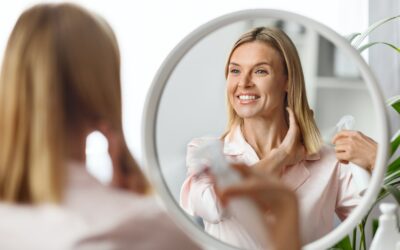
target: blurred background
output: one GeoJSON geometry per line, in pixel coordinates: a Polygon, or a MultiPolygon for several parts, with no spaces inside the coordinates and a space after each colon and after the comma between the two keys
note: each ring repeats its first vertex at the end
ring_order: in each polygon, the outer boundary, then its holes
{"type": "MultiPolygon", "coordinates": [[[[76,0],[70,2],[79,4],[103,16],[110,24],[114,30],[119,42],[122,60],[122,75],[124,127],[128,145],[138,160],[142,162],[141,138],[142,112],[147,92],[151,84],[154,75],[164,59],[177,43],[197,27],[218,16],[242,9],[257,8],[267,8],[280,9],[295,12],[312,18],[328,26],[343,35],[364,30],[368,27],[369,19],[369,4],[367,0],[357,0],[349,1],[343,0],[333,1],[328,4],[317,0],[294,1],[290,0],[256,0],[246,1],[242,0],[220,1],[205,0],[201,1],[167,0],[126,1],[118,0],[113,1],[101,0],[76,0]]],[[[22,0],[15,1],[4,1],[0,3],[0,58],[1,60],[8,37],[18,17],[23,10],[42,1],[22,0]]],[[[105,183],[109,179],[111,171],[106,153],[107,143],[98,132],[89,137],[88,144],[88,160],[89,166],[97,166],[93,173],[105,183]]],[[[45,1],[49,2],[62,2],[60,1],[45,1]]]]}

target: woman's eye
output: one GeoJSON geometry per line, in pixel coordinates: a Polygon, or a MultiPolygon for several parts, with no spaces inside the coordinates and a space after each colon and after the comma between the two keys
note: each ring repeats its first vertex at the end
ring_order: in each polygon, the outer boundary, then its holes
{"type": "Polygon", "coordinates": [[[257,74],[268,74],[268,71],[263,69],[259,69],[254,72],[257,74]]]}
{"type": "Polygon", "coordinates": [[[232,69],[231,68],[230,73],[235,74],[237,74],[241,72],[237,69],[232,69]]]}

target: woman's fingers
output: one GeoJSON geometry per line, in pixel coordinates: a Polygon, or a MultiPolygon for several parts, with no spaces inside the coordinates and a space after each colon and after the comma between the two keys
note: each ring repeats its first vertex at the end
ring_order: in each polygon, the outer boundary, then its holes
{"type": "Polygon", "coordinates": [[[287,107],[286,109],[289,115],[289,128],[292,127],[296,127],[297,125],[297,124],[294,113],[290,107],[287,107]]]}
{"type": "Polygon", "coordinates": [[[335,150],[337,159],[342,163],[346,163],[351,162],[359,166],[364,168],[369,171],[371,171],[374,165],[376,154],[377,147],[377,143],[372,139],[358,131],[353,131],[345,130],[336,134],[332,140],[335,145],[335,150]]]}
{"type": "Polygon", "coordinates": [[[341,152],[336,152],[336,158],[340,161],[346,161],[348,162],[352,160],[352,157],[347,153],[349,152],[343,151],[339,151],[341,152]]]}
{"type": "Polygon", "coordinates": [[[122,130],[117,130],[112,128],[109,123],[103,122],[99,122],[96,128],[107,138],[108,144],[108,151],[112,162],[113,174],[111,184],[112,186],[136,192],[137,193],[144,193],[148,191],[149,186],[147,181],[144,175],[141,171],[138,165],[133,157],[130,152],[125,141],[122,130]]]}
{"type": "Polygon", "coordinates": [[[343,130],[341,131],[336,134],[335,135],[332,140],[332,144],[336,144],[337,142],[337,140],[345,138],[354,137],[358,136],[357,135],[357,131],[347,130],[343,130]]]}
{"type": "Polygon", "coordinates": [[[289,128],[282,142],[281,147],[283,149],[288,153],[291,153],[300,142],[298,126],[293,112],[288,106],[287,109],[289,116],[289,128]]]}
{"type": "Polygon", "coordinates": [[[295,164],[304,159],[306,152],[304,145],[302,145],[301,140],[301,136],[299,128],[293,111],[287,106],[287,110],[289,115],[289,128],[286,135],[281,144],[278,148],[281,152],[285,152],[286,156],[285,159],[285,165],[291,165],[295,164]]]}
{"type": "Polygon", "coordinates": [[[335,152],[340,152],[349,151],[349,149],[350,145],[346,144],[337,144],[335,147],[335,152]]]}
{"type": "Polygon", "coordinates": [[[298,127],[296,119],[294,114],[292,110],[288,107],[287,106],[287,110],[289,115],[289,128],[286,136],[285,139],[288,138],[296,138],[298,135],[298,127]]]}

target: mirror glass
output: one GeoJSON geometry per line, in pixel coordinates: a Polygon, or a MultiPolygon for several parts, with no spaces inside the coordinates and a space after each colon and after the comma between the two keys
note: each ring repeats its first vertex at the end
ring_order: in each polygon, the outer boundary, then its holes
{"type": "MultiPolygon", "coordinates": [[[[359,204],[368,185],[371,174],[352,164],[338,164],[333,157],[334,148],[331,142],[333,135],[340,129],[350,129],[359,131],[376,140],[378,125],[372,98],[355,62],[351,57],[336,47],[333,43],[313,29],[297,22],[272,18],[259,18],[239,21],[225,26],[207,35],[188,51],[175,67],[165,85],[159,104],[156,116],[155,133],[155,143],[158,161],[165,183],[176,202],[181,205],[196,225],[206,232],[230,245],[246,248],[253,245],[237,239],[235,222],[228,217],[222,219],[213,217],[215,208],[212,194],[206,194],[207,190],[204,186],[193,188],[195,181],[188,172],[191,159],[187,148],[206,138],[221,138],[227,130],[228,121],[227,108],[227,81],[225,77],[225,65],[233,45],[241,35],[253,28],[261,26],[278,28],[286,33],[294,43],[299,55],[304,75],[307,100],[314,114],[314,118],[324,143],[324,150],[317,158],[309,159],[295,170],[286,172],[287,176],[284,181],[298,194],[300,207],[300,223],[302,243],[308,244],[323,237],[344,221],[359,204]],[[327,169],[322,171],[317,168],[327,169]]],[[[224,152],[230,157],[234,154],[242,154],[235,159],[250,165],[255,163],[259,160],[239,128],[229,144],[240,147],[230,151],[224,147],[224,152]]]]}

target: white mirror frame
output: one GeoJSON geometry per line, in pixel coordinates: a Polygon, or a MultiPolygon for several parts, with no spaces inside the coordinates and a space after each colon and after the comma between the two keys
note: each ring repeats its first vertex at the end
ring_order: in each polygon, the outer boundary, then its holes
{"type": "Polygon", "coordinates": [[[379,147],[373,176],[361,202],[346,220],[325,236],[304,246],[303,249],[325,249],[334,245],[354,229],[371,207],[378,194],[383,181],[388,155],[389,134],[385,104],[376,80],[369,67],[360,55],[358,51],[353,48],[347,40],[325,25],[306,17],[285,11],[269,9],[251,9],[234,12],[212,20],[201,26],[188,35],[175,47],[162,64],[155,76],[147,96],[143,115],[142,134],[143,155],[147,174],[158,195],[170,215],[182,229],[198,243],[206,249],[237,249],[234,247],[226,244],[205,233],[200,227],[194,224],[176,202],[169,190],[162,175],[156,149],[156,127],[158,106],[165,86],[175,67],[186,53],[198,42],[210,33],[231,23],[243,20],[259,18],[274,18],[293,21],[313,29],[333,43],[355,61],[372,97],[373,103],[378,121],[378,139],[379,147]]]}

